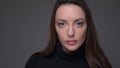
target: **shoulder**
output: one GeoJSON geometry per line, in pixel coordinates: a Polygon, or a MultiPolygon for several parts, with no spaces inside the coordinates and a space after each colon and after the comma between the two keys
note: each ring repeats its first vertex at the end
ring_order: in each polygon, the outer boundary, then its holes
{"type": "Polygon", "coordinates": [[[35,68],[38,63],[42,62],[45,57],[43,57],[39,54],[41,53],[36,53],[32,55],[28,60],[25,65],[25,68],[35,68]]]}

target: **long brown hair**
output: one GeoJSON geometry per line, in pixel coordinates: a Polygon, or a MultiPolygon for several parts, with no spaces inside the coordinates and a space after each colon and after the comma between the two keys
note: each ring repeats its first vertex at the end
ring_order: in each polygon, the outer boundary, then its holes
{"type": "Polygon", "coordinates": [[[42,54],[41,55],[46,57],[51,55],[53,52],[57,43],[58,39],[55,28],[55,15],[57,10],[61,5],[66,4],[74,4],[80,6],[83,10],[85,12],[87,24],[87,29],[86,38],[84,44],[85,42],[85,56],[90,67],[91,68],[99,68],[97,67],[102,68],[112,68],[112,67],[109,62],[102,50],[99,44],[96,30],[92,17],[90,10],[88,6],[84,0],[57,0],[54,7],[52,14],[50,25],[49,40],[48,45],[44,51],[38,53],[42,54]]]}

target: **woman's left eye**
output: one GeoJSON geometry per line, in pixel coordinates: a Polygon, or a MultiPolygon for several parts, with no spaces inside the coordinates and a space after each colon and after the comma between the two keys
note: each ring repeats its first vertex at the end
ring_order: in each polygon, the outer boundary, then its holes
{"type": "Polygon", "coordinates": [[[77,26],[79,27],[83,25],[83,22],[77,22],[76,25],[77,26]]]}

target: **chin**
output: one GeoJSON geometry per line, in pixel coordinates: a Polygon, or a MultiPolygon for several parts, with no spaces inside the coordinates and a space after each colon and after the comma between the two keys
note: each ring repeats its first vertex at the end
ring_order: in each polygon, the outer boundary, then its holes
{"type": "Polygon", "coordinates": [[[67,47],[64,49],[68,52],[72,52],[76,51],[79,47],[74,47],[70,46],[72,47],[67,47]]]}

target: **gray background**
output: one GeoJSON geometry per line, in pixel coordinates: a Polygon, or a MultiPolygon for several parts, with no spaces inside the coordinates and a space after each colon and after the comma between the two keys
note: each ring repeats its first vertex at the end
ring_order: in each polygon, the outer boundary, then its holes
{"type": "MultiPolygon", "coordinates": [[[[49,23],[51,15],[51,12],[53,8],[53,5],[56,0],[27,0],[0,0],[0,68],[24,68],[25,63],[28,59],[33,53],[42,49],[47,45],[48,35],[48,31],[49,23]]],[[[114,68],[120,68],[120,30],[120,6],[120,0],[86,0],[92,12],[96,27],[97,27],[98,34],[101,45],[101,46],[103,49],[113,67],[114,68]]]]}

